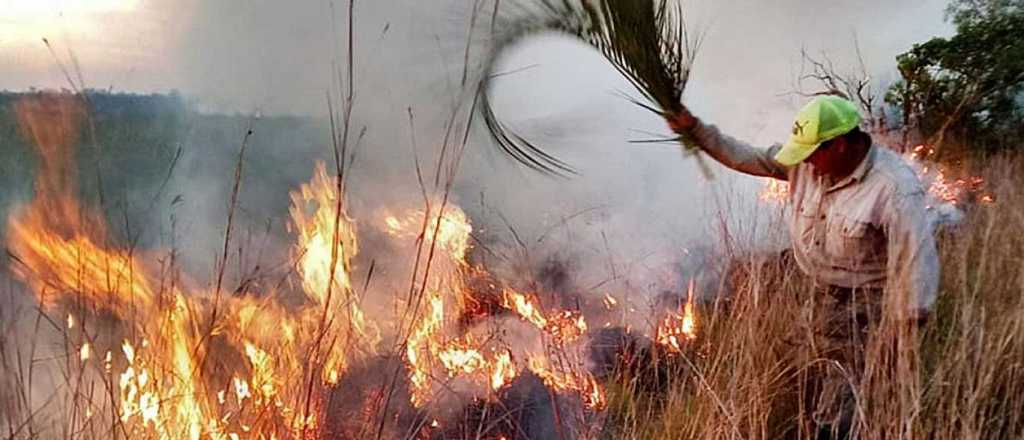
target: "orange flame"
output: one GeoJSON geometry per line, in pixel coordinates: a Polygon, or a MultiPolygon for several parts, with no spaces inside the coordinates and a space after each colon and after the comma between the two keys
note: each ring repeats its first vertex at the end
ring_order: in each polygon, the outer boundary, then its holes
{"type": "Polygon", "coordinates": [[[586,406],[590,408],[599,410],[604,408],[607,402],[604,389],[591,374],[574,371],[563,371],[549,367],[543,358],[533,357],[528,362],[530,371],[540,377],[548,387],[561,391],[571,391],[578,392],[583,399],[586,406]]]}
{"type": "Polygon", "coordinates": [[[564,311],[550,318],[545,317],[539,308],[535,303],[535,299],[507,288],[503,292],[503,306],[514,312],[523,319],[549,335],[559,344],[571,343],[587,332],[588,327],[584,318],[580,313],[572,311],[564,311]]]}
{"type": "Polygon", "coordinates": [[[510,289],[505,289],[503,293],[503,305],[516,313],[523,319],[540,329],[545,329],[549,323],[534,303],[532,299],[523,294],[514,291],[510,289]]]}
{"type": "Polygon", "coordinates": [[[759,195],[759,199],[764,202],[779,203],[784,203],[787,201],[789,194],[789,186],[788,182],[775,179],[766,179],[764,186],[763,186],[759,195]]]}
{"type": "Polygon", "coordinates": [[[984,178],[977,176],[971,176],[954,179],[949,178],[950,171],[939,164],[925,162],[929,156],[936,154],[934,149],[923,145],[919,145],[903,156],[917,169],[919,177],[929,188],[929,192],[938,202],[954,205],[960,205],[966,196],[973,195],[978,195],[978,200],[986,204],[995,202],[991,195],[983,193],[985,184],[984,178]]]}
{"type": "Polygon", "coordinates": [[[443,216],[434,211],[424,224],[425,211],[415,210],[410,212],[402,218],[391,215],[387,215],[384,220],[387,232],[393,236],[402,237],[418,237],[423,230],[423,236],[428,247],[434,243],[449,254],[451,260],[464,264],[466,256],[471,247],[470,242],[472,231],[472,226],[463,211],[457,207],[449,204],[445,206],[443,216]]]}
{"type": "Polygon", "coordinates": [[[490,375],[490,385],[493,390],[499,390],[516,378],[518,374],[511,358],[511,354],[506,351],[497,355],[492,367],[492,371],[490,375]]]}
{"type": "MultiPolygon", "coordinates": [[[[116,410],[127,435],[164,438],[236,438],[239,431],[255,438],[276,438],[315,427],[317,404],[304,409],[303,360],[311,352],[326,352],[313,360],[323,372],[323,382],[336,381],[350,360],[371,353],[376,340],[372,329],[368,329],[349,286],[348,264],[355,251],[355,235],[348,217],[337,213],[337,188],[319,163],[312,181],[293,195],[292,215],[299,238],[296,251],[303,289],[313,304],[290,314],[270,299],[262,301],[233,296],[222,301],[220,319],[213,323],[203,322],[213,303],[208,292],[182,292],[153,281],[142,255],[109,247],[102,215],[78,203],[74,156],[78,128],[84,115],[78,99],[65,95],[42,95],[15,104],[21,134],[35,142],[41,157],[34,200],[9,218],[9,247],[17,262],[13,272],[31,288],[41,305],[50,308],[71,298],[92,309],[110,311],[130,325],[137,337],[123,342],[124,365],[117,365],[110,350],[101,361],[104,370],[118,377],[116,410]],[[203,359],[208,355],[212,337],[223,334],[217,341],[247,358],[249,371],[234,371],[235,402],[229,402],[223,390],[210,390],[212,378],[204,377],[203,359]],[[320,319],[327,311],[332,318],[325,327],[320,319]],[[335,265],[334,286],[330,285],[332,261],[335,265]]],[[[81,362],[92,362],[96,348],[87,343],[78,349],[81,362]]],[[[67,328],[78,326],[73,315],[67,315],[67,328]]]]}
{"type": "Polygon", "coordinates": [[[696,339],[697,321],[693,304],[694,282],[691,278],[688,284],[687,295],[687,301],[683,306],[680,314],[671,313],[663,319],[656,331],[656,341],[660,344],[673,351],[681,351],[681,346],[684,341],[690,341],[696,339]]]}
{"type": "Polygon", "coordinates": [[[480,351],[470,348],[450,347],[441,351],[438,355],[438,357],[448,371],[451,378],[458,374],[470,374],[482,368],[486,365],[486,361],[480,351]]]}
{"type": "MultiPolygon", "coordinates": [[[[312,180],[291,194],[292,204],[290,211],[293,224],[298,234],[298,241],[294,250],[297,257],[304,292],[316,305],[322,316],[330,315],[333,333],[341,338],[327,349],[321,375],[323,381],[330,384],[336,384],[346,368],[350,357],[354,354],[364,357],[370,355],[379,339],[376,329],[368,324],[351,287],[350,269],[351,259],[358,251],[355,227],[345,213],[338,189],[336,176],[328,176],[325,163],[317,162],[312,180]]],[[[309,321],[317,320],[317,315],[311,312],[309,321]]]]}
{"type": "MultiPolygon", "coordinates": [[[[954,205],[961,204],[968,195],[977,194],[980,202],[984,204],[994,203],[994,198],[989,194],[984,193],[985,180],[978,176],[953,179],[949,177],[950,171],[939,164],[926,162],[927,158],[935,154],[934,149],[924,145],[918,145],[903,156],[913,166],[921,180],[928,188],[928,192],[939,202],[954,205]]],[[[787,182],[767,178],[758,197],[762,202],[783,203],[788,199],[789,187],[787,182]]]]}
{"type": "MultiPolygon", "coordinates": [[[[87,341],[77,348],[80,362],[101,364],[104,372],[117,379],[112,410],[128,436],[144,438],[233,439],[311,438],[317,435],[323,415],[323,397],[352,364],[374,355],[381,338],[379,330],[365,316],[352,282],[352,260],[358,249],[356,225],[347,215],[336,176],[329,175],[323,162],[316,164],[311,181],[291,194],[290,229],[297,236],[292,251],[305,302],[287,308],[276,295],[233,295],[213,301],[213,292],[179,287],[157,276],[151,257],[112,246],[101,212],[79,204],[74,173],[74,144],[85,113],[77,99],[45,96],[15,105],[21,134],[35,142],[41,155],[35,199],[8,218],[8,246],[15,260],[14,273],[31,288],[39,303],[48,309],[73,299],[90,309],[108,311],[120,318],[133,336],[121,342],[120,355],[87,341]],[[211,365],[229,351],[227,358],[239,361],[211,365]]],[[[457,317],[470,293],[458,276],[467,269],[472,228],[463,210],[448,205],[441,216],[416,210],[403,217],[389,216],[383,221],[391,235],[421,239],[441,249],[456,269],[426,281],[426,302],[407,339],[405,354],[414,405],[425,405],[436,388],[436,377],[465,377],[495,391],[509,384],[519,373],[510,350],[485,350],[468,338],[445,342],[446,318],[457,317]]],[[[581,313],[555,311],[546,317],[530,298],[508,290],[507,305],[561,344],[577,339],[588,329],[581,313]]],[[[603,396],[593,377],[574,376],[572,389],[588,394],[595,406],[603,396]]],[[[83,327],[73,315],[67,314],[67,329],[83,327]]],[[[563,383],[556,371],[547,381],[563,383]]],[[[82,409],[87,418],[93,414],[92,406],[82,409]]]]}
{"type": "Polygon", "coordinates": [[[417,328],[409,338],[406,347],[406,357],[410,371],[411,399],[412,403],[417,406],[423,406],[429,398],[430,386],[429,382],[431,365],[426,355],[436,351],[433,335],[440,329],[444,319],[444,302],[440,296],[434,295],[429,300],[428,309],[417,328]]]}

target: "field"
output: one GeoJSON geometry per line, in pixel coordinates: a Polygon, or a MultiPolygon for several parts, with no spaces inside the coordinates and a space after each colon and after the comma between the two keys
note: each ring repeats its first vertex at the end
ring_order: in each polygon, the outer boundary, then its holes
{"type": "MultiPolygon", "coordinates": [[[[963,223],[940,233],[942,272],[939,302],[933,315],[918,332],[903,332],[898,325],[884,324],[878,333],[906,349],[890,351],[875,346],[867,356],[871,380],[857,389],[858,413],[863,416],[858,438],[877,439],[905,438],[964,439],[1017,438],[1022,435],[1024,403],[1020,400],[1022,372],[1022,292],[1024,288],[1024,245],[1018,232],[1024,220],[1024,202],[1019,193],[1022,161],[1016,157],[994,157],[977,163],[992,191],[996,204],[969,206],[963,223]]],[[[681,374],[670,374],[668,388],[646,393],[642,376],[627,376],[612,396],[613,431],[626,438],[814,438],[815,432],[808,423],[802,392],[815,365],[798,353],[809,346],[806,285],[794,268],[775,258],[749,258],[751,249],[741,243],[733,248],[733,276],[723,286],[723,303],[705,304],[698,315],[707,317],[703,346],[695,355],[696,370],[686,375],[689,364],[679,366],[681,374]]]]}
{"type": "MultiPolygon", "coordinates": [[[[626,334],[617,328],[643,321],[611,319],[631,292],[577,289],[562,293],[557,261],[509,281],[487,266],[488,254],[521,247],[469,232],[475,219],[448,203],[444,174],[421,207],[391,206],[380,227],[366,225],[379,214],[369,209],[360,223],[346,217],[330,165],[314,169],[317,159],[331,165],[329,127],[321,121],[284,117],[259,120],[251,146],[247,142],[248,117],[196,113],[175,96],[95,95],[91,119],[69,146],[71,184],[51,175],[13,110],[17,95],[0,96],[0,211],[6,219],[3,299],[0,305],[0,428],[6,438],[355,438],[617,438],[741,439],[812,438],[817,434],[807,416],[807,389],[817,371],[835,366],[811,353],[809,288],[791,263],[723,227],[714,242],[721,277],[692,304],[678,291],[670,308],[645,308],[696,328],[663,325],[660,317],[626,334]],[[218,254],[175,263],[190,243],[213,241],[218,254]],[[51,233],[53,241],[39,248],[18,239],[51,233]],[[61,261],[43,250],[66,245],[70,258],[61,261]],[[202,201],[204,191],[231,197],[232,203],[202,201]],[[285,140],[306,144],[290,151],[268,148],[285,140]],[[354,254],[360,252],[395,257],[397,264],[354,254]],[[11,232],[12,217],[34,235],[11,232]],[[203,173],[221,176],[183,186],[203,173]],[[175,233],[188,224],[216,224],[175,233]]],[[[1011,155],[976,158],[956,165],[966,175],[981,175],[992,204],[968,197],[960,202],[965,218],[939,233],[943,273],[936,313],[919,330],[885,319],[869,355],[869,379],[858,388],[859,438],[1006,439],[1024,436],[1024,210],[1024,158],[1011,155]]],[[[784,234],[775,212],[759,227],[784,234]]]]}

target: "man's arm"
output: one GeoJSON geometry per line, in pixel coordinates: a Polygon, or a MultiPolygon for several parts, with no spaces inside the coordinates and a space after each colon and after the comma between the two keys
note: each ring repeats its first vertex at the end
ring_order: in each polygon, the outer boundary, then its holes
{"type": "Polygon", "coordinates": [[[781,147],[776,145],[766,149],[757,148],[723,134],[716,126],[705,124],[685,110],[669,120],[670,127],[679,134],[689,134],[701,149],[717,161],[727,167],[737,171],[756,176],[773,178],[781,180],[788,180],[788,169],[774,160],[774,156],[781,147]]]}
{"type": "Polygon", "coordinates": [[[888,242],[887,292],[893,305],[902,309],[898,311],[902,320],[921,321],[928,316],[936,300],[940,273],[940,265],[932,225],[928,218],[923,190],[908,194],[894,194],[884,215],[885,221],[885,230],[888,242]]]}

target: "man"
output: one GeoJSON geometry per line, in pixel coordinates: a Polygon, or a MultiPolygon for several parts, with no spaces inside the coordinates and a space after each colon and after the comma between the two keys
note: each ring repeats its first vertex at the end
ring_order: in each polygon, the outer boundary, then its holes
{"type": "MultiPolygon", "coordinates": [[[[743,173],[789,181],[789,226],[796,265],[815,283],[815,301],[824,307],[817,325],[825,341],[821,356],[835,360],[858,380],[864,371],[863,352],[869,329],[887,312],[894,322],[919,323],[925,319],[936,300],[939,266],[932,225],[926,212],[925,193],[913,170],[893,150],[873,145],[871,137],[859,129],[860,115],[854,103],[834,95],[814,98],[797,115],[788,142],[760,150],[722,134],[716,127],[704,123],[685,110],[669,121],[675,132],[689,135],[706,153],[727,167],[743,173]]],[[[825,437],[852,435],[855,402],[844,377],[827,373],[814,413],[825,437]]]]}

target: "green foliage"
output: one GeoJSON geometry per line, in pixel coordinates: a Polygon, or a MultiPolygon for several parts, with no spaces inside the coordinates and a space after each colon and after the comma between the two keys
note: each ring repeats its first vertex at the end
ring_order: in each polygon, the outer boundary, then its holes
{"type": "Polygon", "coordinates": [[[936,38],[918,45],[897,57],[899,71],[903,79],[889,90],[886,100],[902,111],[904,125],[918,130],[939,148],[949,141],[991,151],[1019,148],[1024,129],[1024,39],[1024,0],[954,0],[949,9],[950,17],[957,27],[957,33],[949,38],[936,38]]]}

